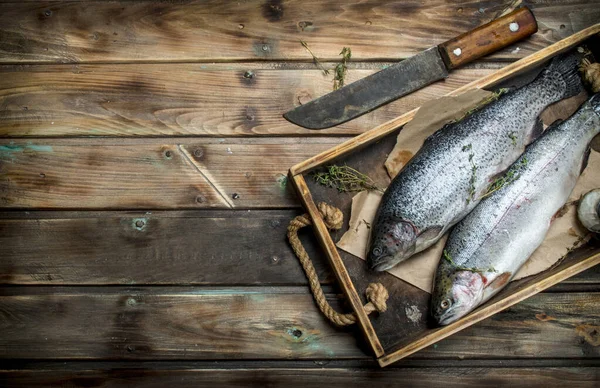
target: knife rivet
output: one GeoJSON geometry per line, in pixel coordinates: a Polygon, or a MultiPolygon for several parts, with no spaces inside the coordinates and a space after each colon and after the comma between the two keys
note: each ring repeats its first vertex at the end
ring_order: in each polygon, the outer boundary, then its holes
{"type": "Polygon", "coordinates": [[[246,71],[244,74],[244,78],[250,79],[254,77],[254,73],[251,71],[246,71]]]}
{"type": "Polygon", "coordinates": [[[456,56],[460,56],[462,52],[463,51],[459,48],[457,48],[453,50],[453,54],[456,56]]]}
{"type": "Polygon", "coordinates": [[[509,24],[509,28],[511,32],[517,32],[519,29],[519,24],[517,22],[513,22],[509,24]]]}

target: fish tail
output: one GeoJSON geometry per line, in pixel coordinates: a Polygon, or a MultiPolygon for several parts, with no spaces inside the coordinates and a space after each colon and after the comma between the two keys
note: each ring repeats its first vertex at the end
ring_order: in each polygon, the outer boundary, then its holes
{"type": "Polygon", "coordinates": [[[573,51],[568,53],[560,55],[554,58],[544,72],[543,77],[554,79],[558,78],[564,80],[564,93],[563,98],[566,98],[574,96],[584,90],[581,78],[579,74],[579,65],[584,55],[575,51],[573,51]]]}

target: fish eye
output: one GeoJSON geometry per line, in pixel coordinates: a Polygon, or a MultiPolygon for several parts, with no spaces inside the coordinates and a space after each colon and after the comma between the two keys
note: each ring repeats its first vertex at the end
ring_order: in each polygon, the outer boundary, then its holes
{"type": "Polygon", "coordinates": [[[440,307],[445,310],[446,308],[447,310],[448,306],[449,308],[451,303],[449,299],[447,299],[443,300],[440,304],[440,307]]]}
{"type": "Polygon", "coordinates": [[[382,249],[379,247],[375,247],[373,250],[373,254],[376,256],[380,256],[382,253],[382,249]]]}

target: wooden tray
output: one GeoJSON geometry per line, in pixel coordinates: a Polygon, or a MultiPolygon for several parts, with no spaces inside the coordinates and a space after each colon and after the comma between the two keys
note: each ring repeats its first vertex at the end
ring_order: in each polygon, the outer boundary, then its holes
{"type": "MultiPolygon", "coordinates": [[[[447,326],[435,328],[426,318],[415,322],[408,319],[405,312],[406,306],[416,306],[422,312],[428,312],[429,294],[386,273],[377,273],[370,271],[362,260],[336,248],[335,243],[347,229],[352,195],[320,186],[304,176],[315,169],[333,163],[349,165],[368,175],[379,184],[390,181],[383,166],[386,157],[393,147],[399,130],[415,116],[415,109],[299,164],[290,169],[289,174],[304,206],[314,221],[314,229],[345,295],[358,318],[358,323],[379,362],[382,367],[394,362],[447,337],[574,275],[600,263],[600,244],[590,243],[573,252],[557,266],[534,276],[512,282],[500,293],[466,317],[447,326]],[[383,283],[390,292],[387,312],[369,317],[362,306],[366,301],[363,294],[367,284],[374,281],[383,283]],[[314,200],[327,202],[341,209],[346,217],[343,229],[329,233],[319,214],[314,200]]],[[[473,88],[493,89],[505,86],[519,86],[536,75],[547,61],[556,55],[583,43],[593,50],[597,59],[600,48],[600,24],[596,24],[496,72],[447,94],[453,97],[473,88]]]]}

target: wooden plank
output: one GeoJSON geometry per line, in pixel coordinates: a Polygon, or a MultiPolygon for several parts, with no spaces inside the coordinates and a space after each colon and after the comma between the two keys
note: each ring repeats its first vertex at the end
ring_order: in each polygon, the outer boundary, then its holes
{"type": "MultiPolygon", "coordinates": [[[[171,2],[153,1],[133,2],[113,1],[67,2],[61,1],[0,3],[0,33],[3,37],[0,47],[0,62],[95,62],[118,61],[218,61],[278,59],[310,61],[310,57],[299,41],[307,41],[315,53],[324,59],[337,60],[342,46],[351,47],[354,59],[361,60],[406,58],[424,49],[441,43],[489,21],[518,4],[512,1],[474,3],[439,0],[416,4],[403,2],[321,1],[277,0],[222,3],[216,0],[171,2]]],[[[596,22],[600,15],[597,1],[582,2],[571,0],[528,3],[538,20],[540,31],[534,37],[493,55],[493,59],[514,60],[538,50],[596,22]]]]}
{"type": "MultiPolygon", "coordinates": [[[[308,285],[305,276],[285,237],[288,222],[301,212],[297,210],[221,211],[140,211],[118,212],[102,211],[52,212],[36,211],[0,212],[0,283],[7,284],[39,285],[166,284],[224,285],[280,285],[293,286],[308,285]],[[256,245],[256,240],[269,243],[256,245]],[[213,243],[225,240],[225,245],[213,243]]],[[[314,264],[323,285],[334,284],[334,276],[311,228],[305,228],[301,233],[303,244],[314,264]]],[[[600,292],[600,266],[596,266],[568,279],[550,289],[565,292],[587,289],[600,292]]]]}
{"type": "MultiPolygon", "coordinates": [[[[59,288],[4,288],[0,292],[0,313],[3,317],[3,328],[0,334],[0,358],[55,359],[280,359],[368,358],[356,345],[355,335],[332,327],[317,308],[306,288],[190,288],[143,288],[127,289],[111,287],[77,289],[73,287],[59,288]]],[[[337,301],[332,298],[331,302],[339,309],[337,301]]]]}
{"type": "Polygon", "coordinates": [[[596,367],[494,368],[461,367],[457,368],[402,368],[382,370],[341,368],[280,368],[276,369],[264,368],[227,369],[223,368],[158,370],[142,369],[130,369],[120,364],[116,369],[96,369],[92,366],[82,370],[0,370],[0,379],[4,387],[55,387],[67,384],[71,387],[129,387],[133,384],[150,388],[170,386],[185,387],[214,387],[217,380],[220,387],[231,387],[250,386],[263,387],[279,386],[305,388],[310,387],[345,387],[358,385],[397,386],[400,381],[405,386],[429,388],[436,385],[470,387],[495,387],[504,386],[529,388],[533,386],[556,387],[574,386],[583,388],[588,387],[596,387],[600,374],[600,368],[596,367]]]}
{"type": "Polygon", "coordinates": [[[560,284],[594,284],[600,282],[600,265],[597,265],[577,275],[565,280],[560,284]]]}
{"type": "MultiPolygon", "coordinates": [[[[156,288],[88,287],[84,288],[9,287],[0,289],[0,312],[4,318],[3,330],[0,334],[0,357],[7,359],[235,359],[297,359],[370,358],[356,344],[356,333],[334,327],[326,322],[305,288],[228,288],[162,287],[156,288]]],[[[600,313],[597,308],[600,298],[600,293],[554,293],[537,295],[412,356],[411,359],[430,358],[511,358],[536,359],[549,358],[597,359],[600,355],[599,338],[600,313]]],[[[334,308],[340,308],[333,298],[334,308]]]]}
{"type": "MultiPolygon", "coordinates": [[[[243,64],[141,64],[0,66],[0,136],[16,137],[22,136],[180,136],[300,135],[307,136],[340,135],[355,135],[417,107],[427,100],[438,97],[490,73],[502,65],[498,62],[482,68],[469,68],[455,71],[446,79],[361,117],[335,128],[321,131],[308,130],[290,123],[281,116],[285,111],[332,91],[332,76],[325,76],[312,65],[299,66],[273,63],[247,63],[243,64]]],[[[347,80],[351,82],[371,74],[387,64],[366,64],[349,70],[347,80]]]]}
{"type": "Polygon", "coordinates": [[[0,206],[6,208],[145,209],[259,207],[277,208],[298,206],[293,190],[287,185],[286,168],[339,142],[336,138],[314,139],[297,138],[252,140],[248,139],[207,139],[200,141],[193,139],[165,139],[152,140],[124,140],[110,139],[91,142],[87,139],[18,141],[0,140],[0,206]]]}
{"type": "MultiPolygon", "coordinates": [[[[57,285],[80,284],[92,285],[113,284],[177,284],[216,285],[267,285],[307,286],[308,282],[286,239],[286,229],[290,220],[299,215],[299,211],[243,211],[91,212],[36,212],[0,213],[0,284],[57,285]]],[[[301,233],[304,246],[312,260],[323,284],[332,285],[334,278],[311,230],[307,229],[301,233]]]]}

